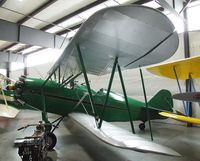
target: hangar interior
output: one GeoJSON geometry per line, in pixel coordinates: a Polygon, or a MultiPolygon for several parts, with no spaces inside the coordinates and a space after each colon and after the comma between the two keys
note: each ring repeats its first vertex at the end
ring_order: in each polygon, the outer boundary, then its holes
{"type": "MultiPolygon", "coordinates": [[[[142,5],[153,8],[165,14],[173,23],[178,34],[179,42],[178,48],[173,56],[160,64],[200,55],[200,23],[197,18],[200,13],[200,0],[165,0],[180,16],[173,14],[168,8],[158,1],[150,0],[33,0],[0,0],[0,73],[13,80],[19,80],[20,75],[44,79],[48,78],[49,71],[61,55],[66,47],[76,34],[81,26],[91,15],[100,10],[110,7],[122,5],[142,5]]],[[[185,123],[176,121],[171,119],[151,121],[154,138],[154,142],[170,147],[182,155],[181,157],[164,156],[159,154],[142,153],[114,147],[101,142],[82,128],[78,130],[70,124],[70,121],[66,117],[60,124],[59,128],[55,130],[58,140],[57,144],[53,151],[48,153],[48,159],[53,161],[88,160],[116,160],[123,161],[142,160],[161,160],[196,161],[200,161],[199,149],[200,145],[199,126],[194,124],[192,127],[187,127],[185,123]]],[[[21,160],[17,153],[17,148],[12,146],[15,138],[29,135],[33,130],[32,128],[28,129],[23,132],[18,132],[17,129],[22,126],[41,120],[41,112],[25,110],[21,110],[16,118],[9,119],[2,117],[0,119],[0,137],[2,141],[0,148],[0,160],[10,161],[13,160],[21,160]]],[[[180,93],[180,89],[176,80],[162,77],[152,74],[145,69],[153,65],[142,67],[146,89],[147,100],[149,100],[161,89],[167,89],[173,94],[180,93]]],[[[123,70],[124,82],[128,96],[143,102],[145,101],[139,68],[123,70]]],[[[108,88],[110,78],[110,74],[107,74],[99,76],[88,74],[88,76],[91,88],[97,91],[108,88]]],[[[134,125],[136,134],[150,141],[150,127],[146,123],[146,129],[142,132],[138,127],[140,121],[135,121],[134,125]]],[[[188,104],[191,117],[200,118],[200,113],[199,102],[188,104]]],[[[117,93],[123,93],[118,74],[116,74],[114,78],[111,90],[117,93]]],[[[173,99],[174,111],[184,112],[182,101],[173,99]]],[[[187,87],[189,81],[183,80],[179,80],[180,85],[182,92],[192,92],[187,87]]],[[[128,122],[114,122],[113,124],[130,131],[132,131],[128,122]]],[[[200,91],[200,83],[198,78],[193,80],[197,91],[200,91]]],[[[58,115],[49,114],[50,121],[56,119],[58,115]]],[[[78,81],[79,84],[84,83],[83,75],[78,81]]],[[[127,26],[128,29],[133,26],[127,26]]]]}

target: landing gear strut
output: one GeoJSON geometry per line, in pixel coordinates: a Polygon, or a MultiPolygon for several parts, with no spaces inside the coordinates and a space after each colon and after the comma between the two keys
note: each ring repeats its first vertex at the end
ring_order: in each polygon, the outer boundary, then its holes
{"type": "Polygon", "coordinates": [[[58,129],[58,127],[60,123],[64,118],[64,116],[62,116],[60,117],[54,121],[49,125],[52,127],[48,128],[51,130],[46,131],[46,135],[47,139],[48,149],[49,151],[53,149],[55,146],[57,142],[57,140],[56,135],[52,132],[54,132],[57,127],[58,129]],[[56,123],[56,125],[53,124],[56,123]],[[52,128],[53,126],[53,130],[52,128]]]}

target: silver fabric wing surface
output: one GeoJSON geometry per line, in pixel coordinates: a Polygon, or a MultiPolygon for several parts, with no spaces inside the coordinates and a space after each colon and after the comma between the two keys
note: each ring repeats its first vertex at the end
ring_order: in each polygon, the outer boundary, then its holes
{"type": "Polygon", "coordinates": [[[167,147],[146,140],[136,135],[137,134],[133,135],[132,133],[120,128],[113,125],[105,121],[102,125],[101,129],[97,129],[95,121],[93,117],[85,114],[77,113],[72,113],[68,115],[71,118],[76,122],[86,129],[98,138],[106,143],[116,147],[127,149],[130,149],[136,151],[147,153],[147,152],[175,156],[181,156],[180,154],[173,150],[167,147]]]}
{"type": "Polygon", "coordinates": [[[125,6],[117,6],[100,10],[93,15],[84,23],[65,49],[61,56],[50,71],[49,74],[56,71],[60,67],[61,76],[68,75],[70,71],[74,74],[79,72],[82,70],[77,52],[77,46],[79,44],[87,73],[97,75],[101,75],[112,72],[111,70],[115,57],[118,57],[118,61],[122,69],[127,68],[135,68],[139,66],[143,66],[161,62],[172,56],[175,52],[178,46],[179,42],[177,33],[174,31],[174,27],[170,20],[162,13],[157,10],[148,7],[135,5],[129,5],[125,6]]]}

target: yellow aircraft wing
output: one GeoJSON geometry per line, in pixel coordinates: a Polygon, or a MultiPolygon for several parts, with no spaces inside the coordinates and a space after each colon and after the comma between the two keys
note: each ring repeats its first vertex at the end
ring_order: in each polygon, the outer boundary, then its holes
{"type": "Polygon", "coordinates": [[[185,122],[196,124],[200,124],[200,119],[191,117],[184,116],[176,114],[165,112],[160,112],[159,114],[163,116],[177,120],[184,122],[185,122]]]}
{"type": "Polygon", "coordinates": [[[176,79],[173,68],[175,67],[178,78],[183,80],[188,79],[188,76],[190,72],[192,77],[193,78],[200,78],[200,71],[199,73],[200,65],[200,56],[196,56],[194,57],[183,59],[176,61],[168,63],[157,65],[147,68],[147,70],[153,74],[160,76],[169,78],[174,79],[176,79]]]}

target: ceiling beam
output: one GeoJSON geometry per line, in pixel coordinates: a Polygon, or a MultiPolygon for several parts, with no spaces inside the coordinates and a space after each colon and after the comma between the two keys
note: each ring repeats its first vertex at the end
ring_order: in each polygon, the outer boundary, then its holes
{"type": "Polygon", "coordinates": [[[35,50],[24,54],[26,56],[33,54],[33,53],[38,52],[47,48],[40,48],[35,50]]]}
{"type": "Polygon", "coordinates": [[[15,23],[3,20],[0,19],[0,31],[4,31],[0,34],[0,40],[8,41],[11,42],[20,43],[38,46],[50,48],[59,48],[63,41],[64,41],[64,37],[57,35],[45,32],[40,30],[27,27],[28,26],[19,25],[15,23]]]}
{"type": "Polygon", "coordinates": [[[13,43],[1,49],[0,51],[5,51],[14,46],[18,44],[19,43],[13,43]]]}
{"type": "Polygon", "coordinates": [[[20,53],[25,50],[33,46],[31,45],[28,45],[24,46],[14,51],[17,53],[20,53]]]}
{"type": "Polygon", "coordinates": [[[34,16],[48,7],[57,1],[58,0],[48,0],[48,1],[40,6],[32,12],[28,14],[28,15],[21,19],[16,23],[21,24],[22,24],[28,20],[32,17],[34,16]]]}
{"type": "Polygon", "coordinates": [[[60,31],[55,34],[59,35],[62,35],[71,31],[79,28],[82,24],[82,23],[79,24],[74,26],[70,28],[63,30],[60,31]]]}
{"type": "Polygon", "coordinates": [[[53,24],[59,25],[57,24],[61,23],[66,20],[85,11],[102,3],[108,0],[98,0],[85,6],[67,15],[66,15],[63,17],[57,20],[46,26],[45,26],[42,28],[40,29],[44,31],[49,29],[54,26],[53,24]]]}
{"type": "MultiPolygon", "coordinates": [[[[48,1],[37,8],[32,12],[30,13],[26,16],[18,21],[17,20],[17,24],[21,25],[22,24],[28,20],[35,15],[42,11],[46,8],[48,7],[57,1],[58,0],[48,0],[48,1]]],[[[14,46],[18,44],[19,43],[13,43],[7,46],[2,49],[1,50],[1,51],[5,51],[14,46]]],[[[2,6],[6,1],[7,0],[0,0],[0,6],[2,6]]]]}
{"type": "Polygon", "coordinates": [[[139,0],[137,1],[132,3],[132,4],[136,4],[141,5],[145,3],[147,3],[152,1],[154,0],[139,0]]]}

